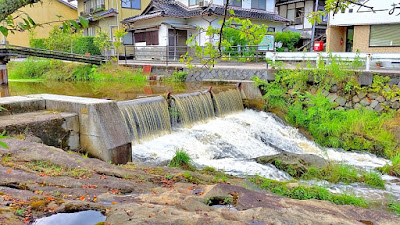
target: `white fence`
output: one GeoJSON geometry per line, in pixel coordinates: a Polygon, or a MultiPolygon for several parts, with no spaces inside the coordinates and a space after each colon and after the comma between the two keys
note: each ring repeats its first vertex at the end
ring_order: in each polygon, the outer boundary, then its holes
{"type": "Polygon", "coordinates": [[[329,61],[330,55],[337,57],[345,61],[352,61],[358,57],[365,62],[365,71],[370,71],[371,63],[372,61],[376,62],[380,61],[381,62],[400,63],[400,53],[366,53],[344,52],[334,52],[330,53],[326,52],[266,52],[266,58],[272,60],[273,62],[278,61],[314,61],[318,62],[320,59],[325,61],[329,61]]]}

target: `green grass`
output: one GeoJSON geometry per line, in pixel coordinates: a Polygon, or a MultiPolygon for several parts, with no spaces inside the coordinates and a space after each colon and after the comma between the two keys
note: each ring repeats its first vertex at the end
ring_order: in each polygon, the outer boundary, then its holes
{"type": "Polygon", "coordinates": [[[271,180],[257,176],[250,179],[252,182],[262,189],[270,191],[275,194],[294,199],[304,200],[308,200],[312,199],[329,201],[335,204],[340,205],[352,205],[367,208],[369,203],[361,197],[357,197],[353,195],[347,194],[334,194],[330,192],[325,188],[317,186],[308,187],[304,186],[300,186],[291,188],[287,188],[286,186],[288,182],[282,182],[271,180]]]}
{"type": "Polygon", "coordinates": [[[389,205],[389,209],[393,211],[398,215],[400,216],[400,202],[399,202],[392,200],[391,200],[389,205]]]}
{"type": "Polygon", "coordinates": [[[348,165],[338,164],[329,164],[328,166],[320,168],[312,166],[308,168],[308,171],[301,176],[301,179],[308,180],[314,179],[321,180],[325,180],[331,183],[337,183],[341,182],[347,184],[353,183],[357,182],[364,183],[372,187],[377,188],[384,189],[385,183],[380,174],[375,172],[360,172],[354,167],[348,165]]]}
{"type": "Polygon", "coordinates": [[[184,169],[193,170],[193,168],[191,165],[191,161],[192,161],[189,155],[182,149],[177,149],[175,153],[175,155],[171,161],[168,166],[171,167],[176,167],[184,169]]]}
{"type": "Polygon", "coordinates": [[[79,63],[65,62],[53,59],[43,59],[30,57],[21,62],[12,62],[8,63],[9,76],[10,80],[22,80],[26,81],[41,80],[75,81],[112,81],[116,80],[127,81],[146,81],[147,79],[140,70],[135,70],[129,67],[125,67],[111,64],[112,63],[107,63],[100,66],[79,63]]]}

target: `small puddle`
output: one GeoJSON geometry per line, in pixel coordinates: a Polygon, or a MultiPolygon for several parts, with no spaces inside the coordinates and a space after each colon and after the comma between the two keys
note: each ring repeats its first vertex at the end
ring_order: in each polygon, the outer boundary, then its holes
{"type": "Polygon", "coordinates": [[[100,222],[104,222],[106,218],[106,216],[102,215],[101,212],[96,211],[92,210],[87,210],[89,211],[83,211],[72,213],[60,213],[52,215],[51,216],[37,219],[32,223],[30,224],[35,225],[77,225],[75,224],[84,225],[95,225],[95,224],[100,222]]]}
{"type": "Polygon", "coordinates": [[[212,205],[212,207],[217,208],[224,208],[235,211],[240,211],[238,209],[231,205],[212,205]]]}

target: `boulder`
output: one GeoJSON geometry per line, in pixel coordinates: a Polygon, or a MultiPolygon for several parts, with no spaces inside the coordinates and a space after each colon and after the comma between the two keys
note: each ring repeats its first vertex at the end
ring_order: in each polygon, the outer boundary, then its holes
{"type": "Polygon", "coordinates": [[[380,102],[380,103],[385,101],[385,98],[383,96],[379,96],[375,99],[379,102],[380,102]]]}
{"type": "Polygon", "coordinates": [[[352,100],[354,103],[359,103],[361,99],[357,96],[357,95],[353,97],[352,100]]]}
{"type": "Polygon", "coordinates": [[[346,99],[342,97],[338,97],[335,101],[336,102],[340,105],[338,106],[344,106],[346,103],[346,99]]]}
{"type": "Polygon", "coordinates": [[[295,177],[301,177],[301,175],[307,172],[310,166],[315,166],[320,168],[325,166],[329,163],[327,161],[319,156],[311,154],[298,154],[292,153],[284,152],[279,154],[267,156],[263,156],[256,158],[256,161],[261,164],[271,164],[279,169],[287,172],[291,175],[295,177]]]}
{"type": "Polygon", "coordinates": [[[370,105],[371,103],[369,99],[367,98],[363,98],[360,102],[361,105],[366,106],[370,105]]]}
{"type": "Polygon", "coordinates": [[[374,101],[371,101],[370,107],[375,108],[378,104],[379,102],[376,100],[372,100],[374,101]]]}

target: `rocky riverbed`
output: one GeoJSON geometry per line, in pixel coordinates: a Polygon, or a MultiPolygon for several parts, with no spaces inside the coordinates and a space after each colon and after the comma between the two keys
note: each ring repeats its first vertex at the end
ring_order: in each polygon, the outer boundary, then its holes
{"type": "Polygon", "coordinates": [[[263,192],[250,184],[246,179],[229,176],[222,180],[216,179],[215,172],[195,171],[186,171],[174,168],[162,167],[149,167],[137,164],[115,165],[82,155],[37,143],[14,139],[5,140],[10,149],[0,148],[1,163],[0,168],[0,224],[26,224],[38,218],[57,213],[96,210],[102,212],[106,217],[105,224],[400,224],[400,218],[390,212],[367,209],[350,206],[339,206],[325,201],[309,200],[303,201],[290,199],[263,192]],[[228,205],[224,205],[226,199],[231,199],[228,205]]]}

